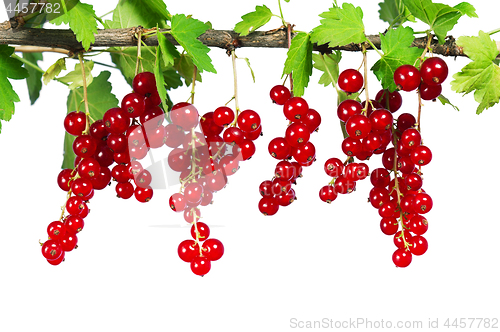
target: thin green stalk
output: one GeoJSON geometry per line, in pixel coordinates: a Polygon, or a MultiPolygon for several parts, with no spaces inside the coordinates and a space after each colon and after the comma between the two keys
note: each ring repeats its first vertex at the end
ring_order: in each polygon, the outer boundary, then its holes
{"type": "Polygon", "coordinates": [[[500,28],[496,28],[498,29],[495,29],[491,31],[487,32],[487,34],[491,36],[492,35],[497,33],[500,32],[500,28]]]}
{"type": "Polygon", "coordinates": [[[367,37],[366,40],[371,47],[381,56],[379,57],[383,57],[383,55],[375,46],[367,37]]]}
{"type": "Polygon", "coordinates": [[[337,95],[340,92],[336,84],[333,76],[328,67],[324,58],[324,56],[321,52],[320,55],[320,56],[323,63],[325,67],[326,72],[331,80],[333,86],[337,92],[337,95]]]}
{"type": "Polygon", "coordinates": [[[279,9],[280,13],[280,17],[282,21],[282,24],[285,26],[287,26],[287,24],[285,20],[284,19],[284,18],[281,5],[281,0],[278,0],[279,9]]]}
{"type": "Polygon", "coordinates": [[[98,17],[101,19],[106,16],[114,12],[114,10],[112,10],[108,12],[98,17]]]}

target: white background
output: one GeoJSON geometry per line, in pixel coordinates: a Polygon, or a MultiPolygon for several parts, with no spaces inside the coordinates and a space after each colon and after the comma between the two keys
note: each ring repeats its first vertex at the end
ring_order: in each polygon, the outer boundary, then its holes
{"type": "MultiPolygon", "coordinates": [[[[0,142],[0,216],[1,220],[0,331],[289,331],[292,317],[303,321],[327,318],[336,321],[364,318],[374,321],[422,320],[426,328],[429,319],[439,319],[440,328],[447,318],[500,318],[498,245],[499,223],[498,128],[500,109],[498,105],[478,116],[473,96],[462,96],[451,92],[448,79],[442,92],[460,108],[460,113],[439,103],[425,102],[422,119],[422,136],[435,155],[432,163],[424,168],[424,188],[434,199],[434,209],[426,216],[431,224],[426,236],[430,249],[405,269],[396,268],[390,259],[395,248],[391,238],[380,233],[378,212],[367,202],[370,180],[361,181],[355,194],[339,197],[331,206],[318,200],[318,189],[330,180],[322,170],[324,161],[332,156],[344,158],[340,148],[342,137],[336,114],[336,95],[333,88],[318,86],[319,75],[315,71],[305,95],[310,105],[321,113],[323,120],[320,130],[310,138],[317,148],[317,162],[306,170],[295,188],[299,200],[272,217],[262,217],[257,208],[259,182],[272,177],[275,162],[266,151],[269,140],[285,132],[286,122],[279,106],[272,105],[268,93],[272,85],[279,84],[287,50],[239,49],[238,56],[249,57],[257,77],[254,85],[243,61],[238,62],[241,108],[253,108],[261,115],[265,135],[256,141],[257,152],[215,197],[214,204],[202,209],[203,221],[211,226],[212,236],[221,240],[226,248],[224,258],[212,264],[211,272],[202,278],[192,274],[188,265],[177,257],[177,245],[191,236],[182,216],[168,209],[168,198],[178,187],[156,191],[153,200],[146,204],[116,199],[113,187],[96,193],[76,250],[67,254],[66,262],[56,267],[49,265],[41,255],[38,241],[46,239],[46,226],[58,217],[66,196],[55,183],[61,165],[67,90],[55,81],[43,87],[40,99],[31,107],[24,80],[12,82],[22,101],[16,104],[16,113],[9,123],[4,122],[0,142]]],[[[231,29],[241,16],[263,3],[259,1],[169,1],[169,12],[190,14],[203,21],[211,20],[215,29],[231,29]]],[[[201,114],[224,104],[232,95],[232,65],[224,50],[213,48],[210,54],[219,75],[206,74],[196,90],[196,105],[201,114]]],[[[331,1],[294,1],[282,4],[286,20],[295,23],[298,30],[309,31],[319,23],[317,15],[331,7],[331,1]]],[[[485,1],[473,1],[480,19],[463,18],[451,33],[455,36],[477,34],[479,30],[489,31],[498,27],[496,11],[485,1]]],[[[364,9],[366,32],[371,35],[384,31],[387,25],[378,20],[377,1],[353,1],[364,9]]],[[[119,99],[130,91],[120,73],[112,68],[113,91],[119,99]]],[[[341,69],[359,67],[361,54],[344,53],[341,69]]],[[[415,93],[403,93],[403,110],[415,114],[417,106],[415,93]]],[[[116,1],[89,1],[100,15],[112,9],[116,1]]],[[[450,73],[456,73],[469,60],[448,58],[450,73]]],[[[171,93],[174,101],[185,101],[190,94],[187,87],[171,93]]],[[[380,86],[372,74],[369,78],[369,91],[373,98],[380,86]]],[[[46,54],[41,67],[47,69],[60,55],[46,54]]],[[[380,167],[380,155],[369,161],[370,169],[380,167]]],[[[278,13],[277,1],[265,1],[274,13],[278,13]]],[[[279,28],[279,19],[273,19],[266,28],[279,28]]],[[[369,52],[370,66],[378,59],[378,54],[369,52]]],[[[110,63],[109,55],[104,54],[95,60],[110,63]]],[[[94,77],[101,70],[111,69],[96,65],[94,77]]],[[[419,31],[424,26],[412,24],[419,31]]]]}

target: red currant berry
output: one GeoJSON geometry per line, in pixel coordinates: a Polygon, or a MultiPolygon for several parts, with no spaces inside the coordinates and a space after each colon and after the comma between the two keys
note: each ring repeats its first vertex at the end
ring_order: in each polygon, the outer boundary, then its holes
{"type": "Polygon", "coordinates": [[[202,222],[197,222],[192,224],[191,231],[191,235],[194,239],[199,241],[203,241],[207,240],[210,234],[210,231],[209,226],[202,222]]]}
{"type": "Polygon", "coordinates": [[[169,199],[169,205],[171,209],[175,212],[183,212],[186,206],[186,201],[184,195],[180,193],[174,193],[169,199]]]}
{"type": "Polygon", "coordinates": [[[409,231],[405,230],[404,231],[400,231],[395,234],[394,237],[394,244],[400,249],[404,249],[405,247],[405,242],[406,240],[406,244],[411,244],[412,235],[411,235],[409,231]],[[404,235],[404,239],[403,241],[403,237],[404,235]]]}
{"type": "Polygon", "coordinates": [[[411,218],[409,222],[410,226],[410,231],[417,235],[422,235],[426,233],[428,229],[428,222],[426,218],[418,214],[416,214],[411,218]]]}
{"type": "Polygon", "coordinates": [[[352,69],[347,69],[340,73],[338,80],[338,84],[339,88],[348,93],[354,93],[359,91],[363,86],[364,82],[363,77],[359,71],[352,69]]]}
{"type": "Polygon", "coordinates": [[[107,137],[109,133],[108,133],[104,124],[103,120],[97,120],[91,125],[89,130],[91,138],[92,136],[96,141],[106,140],[107,137]]]}
{"type": "Polygon", "coordinates": [[[207,190],[206,192],[205,190],[200,204],[202,206],[206,206],[212,203],[213,198],[213,194],[212,192],[207,190]]]}
{"type": "Polygon", "coordinates": [[[391,179],[390,181],[390,176],[389,172],[385,169],[381,168],[374,169],[370,176],[370,180],[373,186],[375,187],[384,188],[388,186],[389,186],[391,179]]]}
{"type": "Polygon", "coordinates": [[[373,187],[375,188],[372,188],[369,194],[369,200],[373,207],[378,209],[384,204],[389,202],[390,201],[390,197],[389,192],[387,189],[378,187],[373,187]]]}
{"type": "Polygon", "coordinates": [[[395,150],[394,148],[389,148],[391,149],[387,149],[383,154],[382,159],[382,163],[385,168],[389,170],[393,170],[394,166],[395,150]]]}
{"type": "Polygon", "coordinates": [[[109,168],[105,167],[101,167],[98,175],[91,178],[92,184],[94,189],[97,190],[101,190],[105,188],[110,182],[112,178],[109,168]]]}
{"type": "Polygon", "coordinates": [[[221,127],[226,127],[230,125],[234,120],[235,119],[235,115],[232,109],[226,106],[221,106],[223,107],[219,107],[214,111],[213,118],[215,124],[221,127]]]}
{"type": "Polygon", "coordinates": [[[54,221],[49,224],[47,228],[47,232],[50,239],[54,240],[58,240],[64,236],[67,230],[66,231],[66,226],[60,221],[54,221]]]}
{"type": "Polygon", "coordinates": [[[275,197],[277,201],[280,206],[287,206],[291,204],[296,198],[295,190],[291,189],[286,193],[282,193],[278,195],[275,197]]]}
{"type": "Polygon", "coordinates": [[[223,173],[225,172],[218,172],[215,174],[210,174],[206,176],[207,183],[207,187],[210,191],[214,192],[219,191],[225,187],[227,183],[227,176],[223,173]]]}
{"type": "Polygon", "coordinates": [[[108,136],[107,143],[108,147],[115,153],[125,152],[126,151],[128,147],[128,143],[127,138],[124,134],[111,134],[108,136]]]}
{"type": "Polygon", "coordinates": [[[321,123],[321,117],[319,113],[315,110],[313,109],[309,109],[308,113],[306,115],[301,121],[304,125],[306,125],[309,130],[310,133],[314,133],[313,132],[318,130],[319,126],[321,123]]]}
{"type": "Polygon", "coordinates": [[[153,195],[153,189],[150,187],[143,188],[139,187],[136,187],[134,193],[136,200],[142,203],[148,202],[152,199],[153,195]]]}
{"type": "Polygon", "coordinates": [[[58,258],[62,255],[63,251],[58,241],[51,239],[52,240],[47,240],[42,246],[41,251],[42,249],[42,254],[46,259],[50,260],[54,260],[58,258]]]}
{"type": "Polygon", "coordinates": [[[178,249],[178,254],[181,259],[182,260],[189,263],[190,262],[196,257],[200,254],[200,249],[198,244],[193,240],[184,240],[179,244],[178,249]]]}
{"type": "Polygon", "coordinates": [[[270,89],[270,96],[273,102],[279,105],[284,105],[287,100],[291,98],[291,94],[288,88],[282,85],[277,85],[270,89]]]}
{"type": "Polygon", "coordinates": [[[306,125],[296,122],[289,125],[286,130],[285,137],[290,146],[294,147],[298,147],[300,144],[304,144],[308,142],[310,137],[310,133],[309,130],[306,125]]]}
{"type": "Polygon", "coordinates": [[[401,249],[397,249],[394,253],[392,257],[392,259],[394,263],[397,267],[403,268],[409,266],[412,260],[412,255],[409,250],[401,249]]]}
{"type": "Polygon", "coordinates": [[[134,118],[138,117],[144,113],[146,107],[145,104],[145,100],[143,95],[136,93],[130,93],[125,96],[122,100],[121,104],[121,108],[127,113],[130,118],[134,118]]]}
{"type": "Polygon", "coordinates": [[[448,67],[445,61],[438,57],[432,57],[425,60],[422,64],[420,70],[422,81],[429,85],[439,85],[443,83],[446,79],[448,75],[448,67]]]}
{"type": "Polygon", "coordinates": [[[260,137],[262,134],[262,125],[255,130],[251,132],[243,132],[245,138],[253,141],[260,137]]]}
{"type": "Polygon", "coordinates": [[[290,162],[286,161],[281,161],[279,162],[278,162],[275,168],[275,174],[276,178],[279,178],[288,181],[292,180],[292,178],[294,178],[295,173],[295,169],[293,165],[290,162]]]}
{"type": "Polygon", "coordinates": [[[346,194],[350,193],[354,191],[356,187],[356,182],[352,180],[347,179],[343,174],[342,176],[338,177],[335,182],[334,186],[336,194],[346,194]]]}
{"type": "Polygon", "coordinates": [[[306,143],[298,146],[294,152],[293,155],[294,159],[300,164],[303,165],[308,165],[314,161],[315,160],[316,152],[315,147],[310,141],[306,143]]]}
{"type": "Polygon", "coordinates": [[[410,248],[411,253],[418,256],[422,255],[427,251],[428,247],[428,243],[426,239],[422,236],[418,235],[412,238],[411,242],[412,246],[410,248]]]}
{"type": "Polygon", "coordinates": [[[128,144],[129,149],[133,147],[137,147],[145,144],[146,140],[143,128],[141,125],[133,125],[128,128],[126,132],[126,136],[128,144]]]}
{"type": "Polygon", "coordinates": [[[408,156],[399,156],[397,160],[397,170],[406,175],[412,173],[415,168],[415,165],[408,156]]]}
{"type": "Polygon", "coordinates": [[[85,158],[79,163],[78,170],[79,175],[83,178],[91,179],[96,176],[100,173],[101,168],[98,162],[93,158],[85,158]]]}
{"type": "Polygon", "coordinates": [[[244,138],[243,132],[239,128],[233,127],[229,127],[224,130],[223,134],[223,138],[224,142],[232,144],[236,144],[239,145],[240,143],[244,138]]]}
{"type": "Polygon", "coordinates": [[[223,131],[223,127],[222,127],[218,125],[214,122],[214,112],[207,112],[201,117],[200,121],[200,125],[203,132],[205,136],[209,136],[218,135],[223,131]]]}
{"type": "Polygon", "coordinates": [[[140,123],[148,130],[153,129],[151,128],[156,128],[162,125],[165,119],[165,114],[161,108],[157,106],[153,106],[153,107],[146,108],[146,109],[139,118],[140,123]]]}
{"type": "Polygon", "coordinates": [[[202,251],[204,256],[208,258],[210,261],[214,261],[218,260],[223,256],[224,252],[224,247],[221,241],[218,240],[213,238],[210,238],[205,241],[202,246],[202,251]]]}
{"type": "MultiPolygon", "coordinates": [[[[139,187],[144,188],[148,187],[151,183],[152,181],[152,177],[151,173],[147,170],[143,170],[135,176],[134,179],[135,184],[139,187]]],[[[130,171],[129,174],[130,176],[130,171]]]]}
{"type": "Polygon", "coordinates": [[[291,152],[291,147],[285,138],[281,137],[278,137],[271,140],[268,147],[268,150],[271,156],[279,160],[286,159],[290,156],[291,152]]]}
{"type": "Polygon", "coordinates": [[[255,144],[250,140],[248,139],[244,139],[239,142],[239,143],[235,152],[239,160],[247,160],[249,159],[255,154],[256,150],[255,144]]]}
{"type": "Polygon", "coordinates": [[[429,85],[424,82],[423,81],[420,85],[419,89],[420,95],[423,100],[434,100],[441,95],[442,90],[442,86],[440,84],[438,85],[429,85]]]}
{"type": "Polygon", "coordinates": [[[255,130],[261,125],[261,121],[260,117],[257,112],[256,112],[252,110],[243,110],[239,115],[237,121],[238,126],[242,131],[247,132],[251,132],[255,130]]]}
{"type": "Polygon", "coordinates": [[[412,207],[414,212],[419,214],[423,214],[427,213],[431,210],[433,206],[433,202],[431,197],[426,193],[418,193],[415,197],[412,207]]]}
{"type": "MultiPolygon", "coordinates": [[[[374,151],[382,146],[382,139],[380,135],[372,131],[363,139],[362,144],[362,151],[370,152],[374,151]]],[[[360,159],[362,158],[357,158],[360,159]]]]}
{"type": "Polygon", "coordinates": [[[380,216],[384,218],[393,217],[397,209],[397,204],[395,200],[391,200],[382,204],[378,210],[380,216]]]}
{"type": "Polygon", "coordinates": [[[198,183],[189,183],[185,188],[184,192],[184,196],[187,202],[191,203],[195,203],[200,202],[203,194],[203,187],[198,183]]]}
{"type": "Polygon", "coordinates": [[[417,129],[411,128],[405,130],[402,134],[400,139],[400,143],[403,147],[408,149],[409,150],[413,149],[421,144],[421,137],[420,133],[417,129]]]}
{"type": "Polygon", "coordinates": [[[107,131],[111,134],[120,134],[126,131],[130,124],[130,119],[127,112],[120,108],[112,108],[105,112],[103,116],[103,120],[107,131]]]}
{"type": "Polygon", "coordinates": [[[421,176],[415,173],[411,173],[405,177],[405,183],[408,190],[416,191],[422,188],[423,181],[421,177],[421,176]]]}
{"type": "Polygon", "coordinates": [[[76,171],[74,174],[72,169],[63,169],[58,175],[57,182],[60,188],[64,191],[69,191],[72,178],[76,175],[76,171]]]}
{"type": "Polygon", "coordinates": [[[93,189],[92,182],[87,178],[79,178],[71,182],[71,189],[73,194],[80,197],[84,197],[89,195],[92,191],[93,189]]]}
{"type": "Polygon", "coordinates": [[[340,120],[344,122],[347,122],[350,117],[354,115],[361,115],[361,112],[363,107],[362,106],[359,102],[355,100],[348,99],[343,101],[338,105],[337,112],[337,114],[340,120]]]}
{"type": "Polygon", "coordinates": [[[191,268],[192,272],[196,275],[203,276],[209,272],[211,267],[211,264],[209,259],[205,257],[195,257],[191,262],[191,268]]]}
{"type": "Polygon", "coordinates": [[[83,112],[76,112],[74,111],[67,114],[64,120],[64,126],[66,131],[70,134],[74,136],[78,136],[82,134],[86,127],[86,123],[87,119],[85,113],[83,112]]]}
{"type": "Polygon", "coordinates": [[[402,98],[399,92],[398,91],[390,92],[389,90],[385,90],[381,89],[377,94],[375,99],[386,109],[393,113],[400,109],[402,105],[402,98]]]}
{"type": "Polygon", "coordinates": [[[79,216],[71,215],[70,215],[65,218],[64,223],[66,230],[72,234],[76,234],[80,232],[83,229],[84,225],[84,219],[79,216]]]}
{"type": "Polygon", "coordinates": [[[369,119],[371,124],[371,128],[374,130],[380,131],[389,130],[392,126],[393,121],[393,117],[392,115],[388,110],[384,109],[377,109],[371,113],[369,119]]]}
{"type": "Polygon", "coordinates": [[[380,223],[380,227],[382,231],[385,235],[393,235],[397,233],[399,225],[398,221],[393,217],[386,217],[382,219],[380,223]]]}
{"type": "Polygon", "coordinates": [[[170,110],[170,115],[172,123],[176,125],[181,127],[185,132],[197,126],[199,119],[199,114],[197,110],[194,105],[185,102],[181,102],[173,106],[171,112],[170,110]]]}
{"type": "Polygon", "coordinates": [[[325,172],[328,176],[335,177],[341,176],[343,172],[344,166],[341,160],[337,158],[330,158],[325,162],[324,167],[325,172]]]}
{"type": "Polygon", "coordinates": [[[129,182],[125,182],[123,183],[117,183],[115,190],[117,194],[117,197],[124,199],[129,199],[134,193],[134,189],[133,185],[129,182]]]}
{"type": "Polygon", "coordinates": [[[274,197],[268,196],[264,196],[266,197],[262,197],[258,204],[259,210],[263,215],[269,216],[273,215],[277,213],[279,208],[279,205],[277,201],[274,197]]]}
{"type": "Polygon", "coordinates": [[[299,97],[292,97],[285,102],[283,109],[284,114],[287,119],[293,122],[297,122],[306,117],[309,110],[309,107],[307,103],[303,98],[299,97]]]}
{"type": "Polygon", "coordinates": [[[330,185],[326,185],[321,188],[319,192],[319,196],[322,201],[330,204],[333,201],[337,198],[337,194],[335,191],[335,190],[334,186],[330,185]]]}
{"type": "Polygon", "coordinates": [[[156,82],[156,80],[153,73],[149,72],[143,72],[136,75],[133,80],[133,87],[134,91],[140,94],[147,96],[152,94],[157,91],[156,82]]]}
{"type": "Polygon", "coordinates": [[[97,148],[97,145],[95,139],[88,135],[82,135],[77,137],[73,143],[73,150],[76,155],[82,158],[91,157],[95,152],[97,148]]]}
{"type": "Polygon", "coordinates": [[[372,127],[370,120],[366,116],[362,115],[352,115],[346,123],[346,130],[349,136],[358,140],[366,137],[370,132],[372,127]]]}
{"type": "Polygon", "coordinates": [[[168,147],[175,148],[182,144],[187,136],[181,128],[173,124],[168,124],[165,128],[165,143],[168,147]]]}
{"type": "Polygon", "coordinates": [[[414,116],[408,113],[403,113],[398,117],[397,124],[397,128],[400,132],[404,132],[405,130],[414,126],[415,126],[416,122],[416,120],[414,116]]]}
{"type": "Polygon", "coordinates": [[[411,65],[402,65],[395,70],[394,77],[394,81],[398,89],[405,91],[412,91],[416,89],[420,85],[421,77],[420,73],[417,68],[411,65]]]}
{"type": "Polygon", "coordinates": [[[113,159],[114,154],[112,150],[107,146],[105,142],[102,143],[104,144],[100,144],[97,148],[96,151],[93,156],[94,159],[98,162],[101,167],[107,167],[113,164],[114,160],[114,157],[113,159]]]}
{"type": "Polygon", "coordinates": [[[259,186],[259,191],[262,196],[268,196],[272,197],[274,194],[272,190],[273,182],[269,180],[264,180],[259,186]]]}
{"type": "Polygon", "coordinates": [[[283,193],[287,193],[291,188],[292,183],[288,180],[277,178],[275,178],[272,182],[272,186],[271,190],[274,195],[278,195],[283,193]]]}
{"type": "Polygon", "coordinates": [[[111,171],[111,176],[112,174],[113,179],[119,183],[125,183],[129,181],[130,180],[130,176],[127,165],[118,164],[120,165],[115,165],[111,171]]]}
{"type": "Polygon", "coordinates": [[[432,159],[432,153],[430,149],[426,146],[421,145],[416,147],[412,150],[410,157],[411,157],[411,161],[416,165],[420,166],[424,166],[430,163],[432,159]]]}
{"type": "Polygon", "coordinates": [[[190,155],[186,155],[186,151],[182,149],[178,148],[174,148],[169,154],[167,159],[169,167],[173,170],[177,172],[180,172],[188,168],[190,164],[191,160],[189,156],[190,155]]]}
{"type": "Polygon", "coordinates": [[[72,196],[67,200],[66,205],[66,210],[67,210],[69,214],[73,215],[77,215],[77,216],[81,214],[85,208],[86,204],[80,197],[76,196],[72,196]]]}
{"type": "Polygon", "coordinates": [[[362,150],[362,145],[361,141],[352,137],[348,137],[343,140],[341,147],[343,152],[348,156],[355,156],[359,154],[362,150]]]}

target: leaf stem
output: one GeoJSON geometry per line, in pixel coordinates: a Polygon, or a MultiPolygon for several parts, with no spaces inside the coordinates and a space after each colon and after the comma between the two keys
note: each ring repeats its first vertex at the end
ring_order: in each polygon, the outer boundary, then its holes
{"type": "Polygon", "coordinates": [[[195,89],[197,73],[198,72],[197,67],[198,66],[194,65],[193,72],[192,84],[190,96],[191,102],[191,104],[194,104],[195,89]]]}
{"type": "Polygon", "coordinates": [[[367,38],[366,39],[366,43],[367,41],[369,45],[378,53],[381,58],[382,56],[383,58],[384,54],[380,52],[372,42],[367,38]]]}
{"type": "Polygon", "coordinates": [[[84,134],[88,134],[89,133],[90,121],[89,117],[90,115],[88,101],[87,87],[87,83],[85,69],[82,53],[79,53],[78,56],[80,62],[82,74],[83,83],[84,101],[86,117],[86,125],[85,129],[84,134]]]}
{"type": "Polygon", "coordinates": [[[281,5],[281,0],[278,0],[279,10],[280,12],[280,16],[283,26],[287,26],[287,24],[285,20],[284,19],[284,18],[281,5]]]}
{"type": "Polygon", "coordinates": [[[235,111],[236,111],[235,118],[232,124],[230,125],[236,125],[239,113],[240,113],[239,104],[238,94],[237,81],[236,57],[235,51],[233,49],[231,52],[232,65],[233,69],[233,77],[234,91],[235,111]]]}
{"type": "Polygon", "coordinates": [[[499,28],[492,30],[488,32],[486,33],[491,36],[492,35],[497,33],[500,32],[500,28],[499,28]]]}
{"type": "Polygon", "coordinates": [[[15,54],[12,54],[11,57],[16,59],[22,62],[28,66],[38,71],[38,72],[45,73],[45,71],[35,64],[28,60],[24,58],[20,57],[15,54]]]}

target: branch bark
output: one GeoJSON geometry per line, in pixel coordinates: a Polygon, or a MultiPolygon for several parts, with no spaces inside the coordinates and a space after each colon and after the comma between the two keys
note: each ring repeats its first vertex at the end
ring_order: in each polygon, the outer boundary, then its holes
{"type": "MultiPolygon", "coordinates": [[[[0,44],[5,44],[25,46],[36,46],[69,50],[73,54],[83,50],[82,45],[76,40],[75,36],[71,30],[51,29],[13,28],[8,24],[0,24],[0,44]]],[[[240,36],[232,30],[209,30],[200,36],[199,40],[204,44],[210,47],[216,47],[226,49],[237,47],[288,48],[286,28],[262,32],[258,31],[246,36],[240,36]]],[[[136,28],[128,28],[126,29],[115,29],[99,30],[95,37],[95,42],[92,46],[93,48],[112,47],[131,47],[137,45],[136,28]]],[[[456,45],[454,37],[448,37],[444,45],[440,45],[435,39],[430,43],[434,53],[446,56],[465,56],[462,48],[456,45]]],[[[314,50],[323,53],[330,53],[334,50],[352,51],[356,52],[361,51],[361,44],[351,44],[330,49],[327,45],[314,45],[314,50]]],[[[426,36],[414,40],[412,46],[425,49],[426,41],[426,36]]],[[[380,35],[368,35],[369,40],[379,49],[381,44],[380,35]]],[[[156,35],[152,35],[144,41],[148,46],[158,46],[158,41],[156,35]]],[[[169,33],[165,36],[175,45],[179,45],[169,33]]],[[[366,49],[372,49],[369,45],[366,49]]],[[[160,31],[167,31],[165,28],[160,31]]]]}

